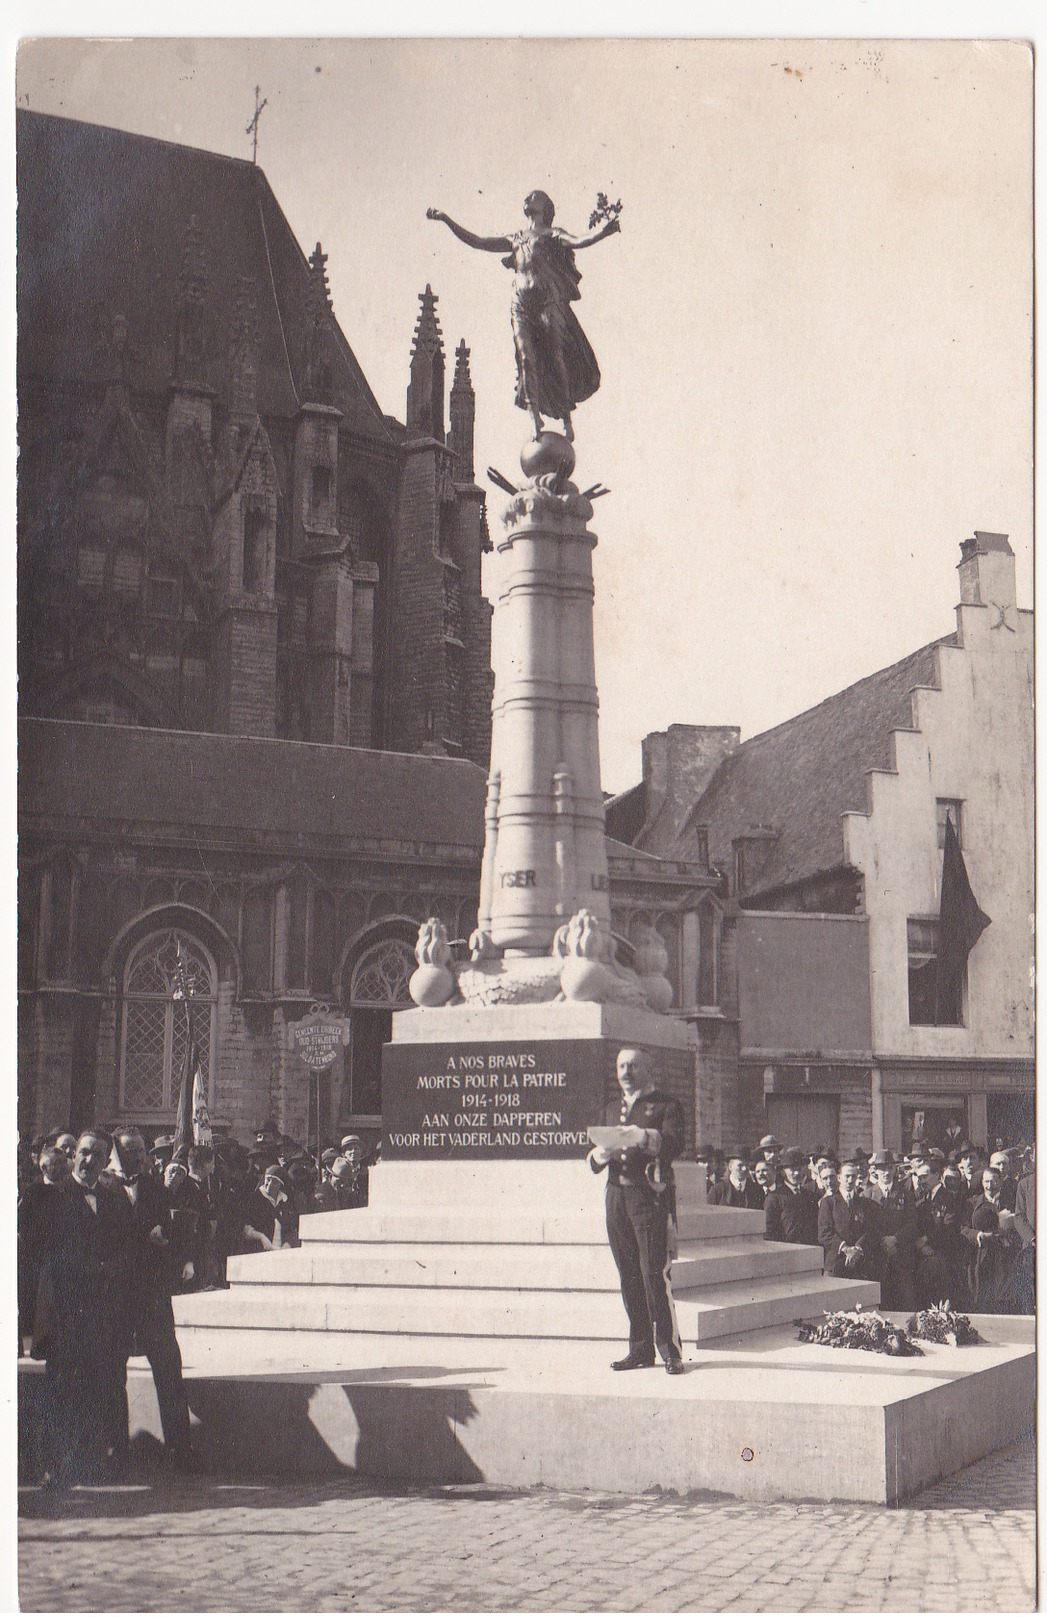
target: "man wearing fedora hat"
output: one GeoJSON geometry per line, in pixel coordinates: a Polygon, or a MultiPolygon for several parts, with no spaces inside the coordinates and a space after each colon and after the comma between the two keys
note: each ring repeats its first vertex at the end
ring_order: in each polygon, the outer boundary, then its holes
{"type": "Polygon", "coordinates": [[[764,1203],[763,1193],[751,1176],[751,1162],[749,1154],[744,1148],[735,1147],[726,1152],[727,1175],[713,1189],[709,1197],[710,1204],[725,1207],[743,1208],[751,1210],[762,1210],[764,1203]]]}
{"type": "Polygon", "coordinates": [[[818,1195],[804,1183],[805,1169],[805,1155],[798,1147],[790,1147],[782,1153],[780,1160],[781,1172],[779,1185],[768,1197],[765,1207],[765,1236],[768,1240],[794,1244],[818,1245],[818,1195]]]}
{"type": "Polygon", "coordinates": [[[871,1183],[866,1194],[881,1210],[881,1305],[887,1309],[909,1310],[915,1306],[916,1224],[915,1198],[908,1179],[899,1173],[898,1161],[889,1149],[873,1153],[869,1164],[871,1183]]]}

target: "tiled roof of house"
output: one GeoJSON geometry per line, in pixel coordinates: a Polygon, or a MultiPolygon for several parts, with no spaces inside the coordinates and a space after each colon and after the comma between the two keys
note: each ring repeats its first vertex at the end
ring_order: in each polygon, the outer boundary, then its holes
{"type": "Polygon", "coordinates": [[[866,771],[893,767],[890,731],[913,727],[911,692],[918,686],[936,686],[936,646],[956,644],[954,635],[924,646],[898,662],[871,675],[790,720],[744,742],[726,758],[688,816],[688,824],[707,826],[711,862],[729,870],[733,839],[759,827],[771,827],[778,832],[759,873],[758,890],[766,893],[842,866],[844,855],[841,815],[849,811],[864,812],[868,807],[866,771]]]}
{"type": "MultiPolygon", "coordinates": [[[[226,385],[229,335],[240,276],[252,279],[259,331],[258,408],[263,416],[293,416],[303,396],[309,265],[261,169],[250,162],[115,129],[19,109],[17,119],[19,373],[22,378],[94,386],[115,316],[126,318],[131,356],[129,386],[137,393],[164,394],[174,373],[178,324],[179,277],[191,218],[201,235],[208,288],[204,302],[205,350],[201,380],[221,395],[226,385]]],[[[382,441],[390,436],[386,421],[340,328],[332,322],[330,396],[356,429],[382,441]]]]}

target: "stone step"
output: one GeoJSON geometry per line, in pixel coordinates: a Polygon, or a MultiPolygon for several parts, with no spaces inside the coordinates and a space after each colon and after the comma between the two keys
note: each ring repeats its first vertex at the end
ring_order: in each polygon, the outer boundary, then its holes
{"type": "MultiPolygon", "coordinates": [[[[229,1291],[184,1296],[174,1299],[178,1324],[257,1330],[405,1333],[417,1336],[475,1336],[616,1341],[623,1337],[624,1313],[618,1290],[586,1291],[466,1289],[440,1290],[428,1287],[335,1285],[305,1281],[278,1286],[249,1282],[235,1284],[229,1291]]],[[[676,1293],[676,1313],[683,1340],[693,1342],[818,1315],[825,1309],[877,1303],[879,1292],[875,1283],[838,1281],[802,1274],[736,1281],[676,1293]]]]}
{"type": "MultiPolygon", "coordinates": [[[[274,1286],[296,1283],[374,1286],[399,1286],[618,1291],[617,1273],[607,1243],[551,1246],[538,1251],[534,1245],[504,1243],[492,1247],[451,1243],[344,1242],[311,1243],[300,1248],[230,1258],[227,1272],[231,1281],[274,1286]]],[[[672,1269],[674,1286],[688,1288],[765,1275],[821,1271],[822,1249],[765,1242],[762,1237],[742,1236],[715,1241],[683,1241],[672,1269]]]]}
{"type": "Polygon", "coordinates": [[[823,1248],[767,1241],[761,1236],[740,1236],[723,1240],[682,1240],[671,1270],[674,1292],[679,1292],[729,1281],[777,1275],[820,1276],[823,1262],[823,1248]]]}
{"type": "MultiPolygon", "coordinates": [[[[393,1208],[375,1206],[338,1212],[307,1214],[300,1220],[300,1237],[304,1245],[346,1241],[481,1244],[572,1244],[603,1243],[606,1239],[602,1196],[581,1205],[525,1208],[495,1207],[485,1210],[469,1206],[407,1206],[393,1208]]],[[[735,1235],[763,1236],[764,1214],[741,1209],[724,1209],[685,1205],[678,1207],[677,1227],[680,1240],[716,1241],[735,1235]]]]}
{"type": "MultiPolygon", "coordinates": [[[[851,1500],[889,1504],[1015,1440],[1035,1416],[1034,1320],[975,1318],[985,1343],[965,1349],[929,1345],[923,1358],[895,1359],[801,1344],[791,1324],[684,1350],[689,1373],[671,1380],[657,1369],[614,1376],[606,1344],[279,1332],[180,1330],[198,1464],[221,1477],[300,1473],[315,1480],[361,1474],[420,1485],[475,1483],[517,1488],[543,1486],[637,1495],[648,1489],[711,1490],[753,1500],[851,1500]]],[[[161,1430],[152,1377],[144,1361],[135,1359],[128,1377],[132,1441],[142,1454],[159,1454],[161,1430]]],[[[45,1412],[43,1366],[23,1361],[19,1367],[20,1416],[30,1452],[45,1412]]]]}
{"type": "Polygon", "coordinates": [[[801,1319],[816,1319],[825,1311],[853,1308],[858,1302],[867,1309],[879,1305],[879,1284],[872,1282],[801,1274],[793,1276],[737,1281],[696,1291],[674,1292],[677,1316],[685,1340],[701,1343],[724,1335],[755,1331],[801,1319]]]}

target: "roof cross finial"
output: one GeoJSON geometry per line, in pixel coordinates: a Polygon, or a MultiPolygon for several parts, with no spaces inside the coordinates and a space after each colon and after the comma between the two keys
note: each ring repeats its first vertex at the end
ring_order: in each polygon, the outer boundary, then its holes
{"type": "Polygon", "coordinates": [[[255,108],[253,117],[244,131],[252,136],[252,162],[257,163],[257,153],[258,131],[260,117],[262,110],[267,106],[267,98],[260,99],[260,86],[255,85],[255,108]]]}

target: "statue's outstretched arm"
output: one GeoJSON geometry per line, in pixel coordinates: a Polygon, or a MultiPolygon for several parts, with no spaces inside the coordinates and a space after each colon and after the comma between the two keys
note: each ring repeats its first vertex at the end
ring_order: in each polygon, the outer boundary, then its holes
{"type": "Polygon", "coordinates": [[[489,252],[508,253],[512,248],[512,241],[506,236],[480,237],[460,225],[443,212],[435,208],[427,208],[426,218],[445,223],[455,236],[469,247],[489,252]]]}
{"type": "Polygon", "coordinates": [[[577,250],[591,246],[611,235],[620,232],[620,221],[616,218],[610,221],[597,231],[584,237],[574,237],[565,232],[560,232],[561,240],[573,249],[577,250]]]}

